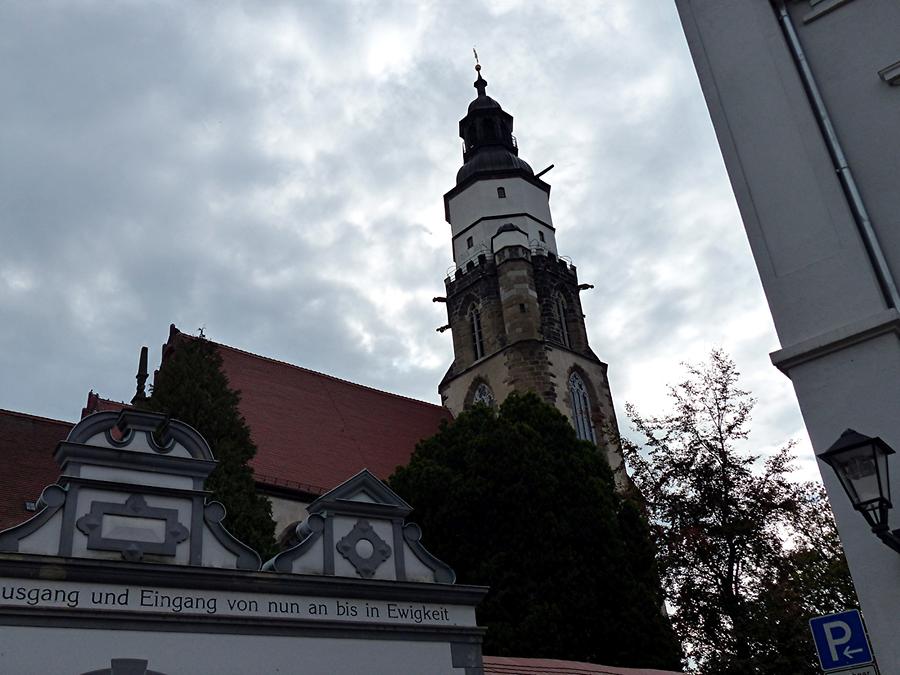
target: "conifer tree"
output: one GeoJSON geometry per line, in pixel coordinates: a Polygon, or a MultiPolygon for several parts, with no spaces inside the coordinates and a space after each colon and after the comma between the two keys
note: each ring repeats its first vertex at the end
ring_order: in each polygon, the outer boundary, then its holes
{"type": "Polygon", "coordinates": [[[195,428],[209,443],[218,464],[206,482],[206,489],[212,492],[211,498],[224,503],[227,513],[224,523],[233,536],[257,550],[264,561],[276,552],[271,505],[265,497],[257,493],[249,461],[255,456],[257,449],[251,438],[250,431],[238,408],[240,393],[232,390],[222,369],[222,359],[214,344],[203,338],[184,338],[178,342],[172,354],[164,361],[155,381],[151,397],[138,404],[142,407],[167,414],[195,428]]]}
{"type": "Polygon", "coordinates": [[[484,648],[486,654],[557,658],[636,667],[680,668],[681,652],[662,609],[663,601],[645,523],[639,509],[618,499],[609,466],[592,444],[579,440],[565,417],[533,394],[511,394],[497,410],[478,404],[441,428],[436,436],[419,443],[408,466],[398,468],[390,480],[391,486],[415,507],[414,518],[429,535],[429,548],[454,568],[461,583],[490,585],[490,591],[478,609],[479,624],[487,626],[484,648]]]}

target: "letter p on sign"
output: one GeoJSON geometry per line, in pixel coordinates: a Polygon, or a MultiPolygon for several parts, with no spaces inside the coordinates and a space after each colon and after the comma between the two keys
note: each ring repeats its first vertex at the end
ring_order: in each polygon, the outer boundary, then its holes
{"type": "Polygon", "coordinates": [[[833,661],[840,661],[838,647],[851,641],[852,633],[850,626],[844,621],[837,620],[824,623],[822,627],[825,633],[825,638],[830,652],[830,656],[833,661]]]}
{"type": "Polygon", "coordinates": [[[810,619],[810,625],[821,665],[824,671],[866,664],[872,662],[873,658],[860,614],[857,610],[850,610],[841,613],[810,619]]]}

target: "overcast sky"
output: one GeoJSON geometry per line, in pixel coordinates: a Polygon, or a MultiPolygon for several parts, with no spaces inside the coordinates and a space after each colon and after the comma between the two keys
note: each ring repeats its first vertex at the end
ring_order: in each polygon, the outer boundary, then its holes
{"type": "Polygon", "coordinates": [[[559,250],[578,266],[580,281],[596,285],[582,296],[592,348],[607,363],[621,428],[627,432],[624,403],[633,402],[646,414],[664,411],[666,384],[679,381],[682,361],[699,361],[715,346],[732,354],[756,397],[753,444],[768,448],[798,438],[809,477],[816,473],[790,382],[768,362],[777,340],[673,3],[667,0],[428,2],[349,1],[233,2],[134,2],[3,0],[0,12],[0,408],[75,421],[90,389],[112,399],[131,399],[140,345],[149,345],[156,364],[170,324],[224,343],[367,385],[438,403],[437,384],[452,359],[451,334],[434,332],[446,322],[445,306],[432,303],[452,262],[449,225],[444,221],[442,199],[462,161],[457,124],[474,95],[472,45],[477,46],[489,92],[514,118],[520,153],[537,171],[553,162],[551,202],[559,250]]]}

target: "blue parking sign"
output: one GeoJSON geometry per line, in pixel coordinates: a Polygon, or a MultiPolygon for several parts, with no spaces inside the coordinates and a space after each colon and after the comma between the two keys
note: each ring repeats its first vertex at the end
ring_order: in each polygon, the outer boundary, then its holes
{"type": "Polygon", "coordinates": [[[839,613],[810,619],[810,627],[822,669],[826,671],[870,663],[873,659],[871,651],[859,611],[854,609],[839,613]]]}

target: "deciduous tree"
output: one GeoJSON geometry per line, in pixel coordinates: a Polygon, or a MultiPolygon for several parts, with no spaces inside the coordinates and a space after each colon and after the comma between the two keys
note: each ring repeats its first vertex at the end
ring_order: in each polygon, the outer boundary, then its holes
{"type": "Polygon", "coordinates": [[[626,458],[633,480],[644,497],[660,554],[659,559],[668,601],[674,609],[673,620],[692,664],[704,675],[811,674],[819,672],[806,622],[811,616],[845,609],[856,604],[852,586],[828,506],[821,488],[793,480],[793,443],[766,454],[747,449],[753,399],[738,383],[739,374],[732,359],[716,349],[705,364],[687,366],[688,378],[669,389],[673,409],[663,416],[645,417],[628,405],[628,412],[636,429],[646,440],[642,448],[626,442],[626,458]]]}

